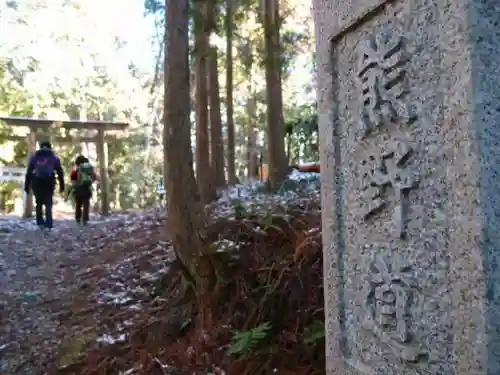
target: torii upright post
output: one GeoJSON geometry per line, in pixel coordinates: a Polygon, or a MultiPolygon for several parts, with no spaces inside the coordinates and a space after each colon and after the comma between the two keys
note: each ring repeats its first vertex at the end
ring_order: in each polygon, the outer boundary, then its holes
{"type": "Polygon", "coordinates": [[[108,180],[108,160],[107,145],[105,142],[105,129],[98,129],[97,139],[96,144],[96,148],[99,166],[100,189],[101,199],[101,214],[105,216],[109,215],[109,211],[108,180]]]}
{"type": "MultiPolygon", "coordinates": [[[[28,153],[27,162],[27,166],[28,166],[31,158],[36,151],[37,142],[36,137],[37,130],[33,128],[30,128],[30,131],[27,137],[28,153]]],[[[33,215],[33,195],[30,189],[26,195],[23,216],[23,218],[31,218],[33,215]]]]}

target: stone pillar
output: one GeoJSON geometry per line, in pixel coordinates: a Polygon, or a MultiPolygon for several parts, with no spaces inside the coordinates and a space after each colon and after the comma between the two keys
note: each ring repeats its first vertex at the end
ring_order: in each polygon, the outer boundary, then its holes
{"type": "Polygon", "coordinates": [[[327,355],[327,374],[442,375],[500,375],[500,58],[500,3],[496,0],[314,0],[317,46],[319,115],[321,156],[327,355]]]}
{"type": "Polygon", "coordinates": [[[99,166],[99,170],[101,202],[101,214],[105,216],[109,215],[108,183],[108,164],[107,145],[105,141],[105,129],[99,129],[97,138],[96,147],[97,154],[99,166]]]}
{"type": "MultiPolygon", "coordinates": [[[[37,143],[37,132],[35,128],[30,128],[30,131],[27,137],[28,154],[27,159],[27,163],[26,165],[27,167],[32,156],[36,151],[37,143]]],[[[23,200],[24,206],[23,218],[31,218],[33,215],[33,195],[31,189],[28,193],[23,200]]],[[[22,185],[22,189],[24,189],[24,182],[22,185]]]]}

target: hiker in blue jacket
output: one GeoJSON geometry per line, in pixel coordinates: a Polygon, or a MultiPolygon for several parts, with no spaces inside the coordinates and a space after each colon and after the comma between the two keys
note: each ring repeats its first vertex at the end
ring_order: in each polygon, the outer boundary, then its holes
{"type": "Polygon", "coordinates": [[[40,147],[31,158],[26,173],[24,190],[28,193],[30,188],[33,192],[36,204],[36,221],[38,226],[42,229],[44,228],[51,229],[53,225],[52,211],[53,201],[53,197],[56,185],[55,177],[55,173],[57,173],[61,195],[64,191],[64,176],[60,160],[53,151],[50,142],[41,142],[40,147]],[[45,220],[43,213],[43,208],[45,208],[45,220]]]}

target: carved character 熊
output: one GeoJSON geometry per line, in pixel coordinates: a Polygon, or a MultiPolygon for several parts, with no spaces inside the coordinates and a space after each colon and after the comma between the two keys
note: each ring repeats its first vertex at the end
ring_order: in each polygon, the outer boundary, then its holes
{"type": "Polygon", "coordinates": [[[385,37],[378,33],[375,37],[368,38],[359,44],[357,67],[357,77],[360,83],[361,95],[361,128],[365,136],[385,124],[401,120],[410,123],[417,119],[412,105],[404,103],[402,99],[407,91],[405,87],[406,65],[408,60],[406,56],[402,36],[385,37]]]}

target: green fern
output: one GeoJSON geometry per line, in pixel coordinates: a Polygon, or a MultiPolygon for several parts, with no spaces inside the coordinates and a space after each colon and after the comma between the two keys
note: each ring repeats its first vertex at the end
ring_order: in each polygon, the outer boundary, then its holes
{"type": "Polygon", "coordinates": [[[235,218],[240,219],[244,217],[247,211],[244,205],[241,200],[234,200],[231,202],[235,218]]]}
{"type": "Polygon", "coordinates": [[[267,336],[272,324],[268,322],[264,322],[258,326],[248,330],[244,332],[236,332],[233,336],[231,347],[229,348],[227,353],[230,355],[245,356],[258,346],[267,336]]]}
{"type": "Polygon", "coordinates": [[[260,223],[259,223],[263,230],[266,231],[270,229],[271,227],[280,232],[284,232],[278,224],[284,221],[289,223],[289,216],[285,214],[280,214],[268,212],[266,212],[260,219],[260,223]]]}
{"type": "Polygon", "coordinates": [[[303,338],[305,343],[314,343],[325,338],[325,327],[324,322],[317,320],[315,320],[312,324],[304,328],[303,334],[303,338]]]}

